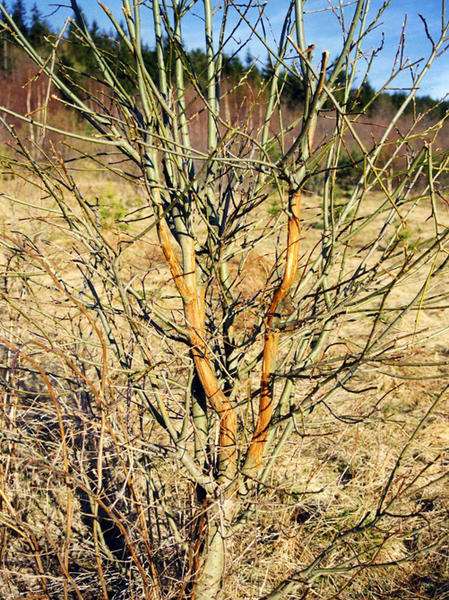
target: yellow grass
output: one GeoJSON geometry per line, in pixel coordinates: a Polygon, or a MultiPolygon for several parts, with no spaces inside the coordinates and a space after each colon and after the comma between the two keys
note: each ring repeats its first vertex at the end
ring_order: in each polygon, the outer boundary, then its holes
{"type": "MultiPolygon", "coordinates": [[[[408,361],[419,363],[445,363],[419,370],[419,380],[414,367],[364,368],[352,384],[369,391],[354,395],[342,388],[331,402],[339,420],[324,406],[306,407],[296,421],[296,432],[286,446],[267,482],[269,491],[261,496],[256,511],[233,539],[225,586],[226,599],[250,600],[266,593],[299,565],[309,563],[338,531],[356,524],[374,509],[404,444],[444,382],[449,379],[449,309],[445,307],[430,311],[410,312],[395,330],[397,337],[408,334],[408,361]],[[375,406],[384,393],[385,399],[375,406]]],[[[447,481],[449,458],[449,406],[446,398],[414,439],[402,460],[395,489],[407,484],[426,466],[417,486],[394,506],[394,512],[415,515],[401,520],[387,519],[379,529],[360,536],[331,560],[338,562],[357,552],[376,563],[398,562],[395,568],[381,568],[316,579],[308,597],[352,599],[379,598],[449,598],[449,553],[447,543],[433,553],[401,563],[417,543],[411,532],[418,522],[432,521],[435,538],[447,532],[449,520],[449,488],[447,481]]],[[[1,302],[3,314],[0,335],[24,347],[41,362],[46,355],[32,345],[36,340],[71,354],[77,346],[87,370],[98,360],[99,342],[89,334],[89,322],[83,317],[78,335],[85,338],[81,345],[72,326],[80,311],[64,302],[62,294],[32,261],[15,265],[1,302]]],[[[20,472],[22,463],[33,456],[37,433],[20,429],[20,422],[11,429],[22,436],[19,445],[4,442],[1,459],[0,490],[12,507],[3,499],[0,509],[0,520],[15,523],[22,533],[0,535],[0,550],[7,559],[0,564],[0,597],[10,600],[36,593],[37,585],[34,578],[24,576],[22,588],[13,584],[10,572],[20,569],[25,576],[31,566],[15,564],[10,551],[29,532],[52,537],[52,523],[63,523],[66,498],[62,490],[56,502],[61,511],[48,514],[53,510],[40,490],[47,485],[36,470],[35,480],[20,472]],[[8,489],[1,481],[8,474],[8,489]]],[[[54,205],[28,183],[16,179],[0,182],[1,201],[0,228],[3,236],[2,275],[14,260],[8,248],[17,231],[26,236],[57,274],[76,290],[81,278],[74,259],[76,250],[82,252],[82,243],[75,239],[52,211],[54,205]]],[[[93,203],[97,197],[106,207],[99,227],[113,249],[126,242],[147,223],[119,223],[132,211],[145,205],[138,189],[111,181],[86,177],[80,188],[93,203]]],[[[130,281],[146,276],[153,304],[172,308],[175,321],[180,303],[153,229],[123,254],[120,266],[124,278],[130,281]]],[[[272,267],[278,230],[273,226],[273,233],[242,262],[239,289],[248,298],[264,285],[272,267]]],[[[410,217],[403,243],[405,251],[432,227],[428,203],[421,201],[410,217]]],[[[305,198],[305,214],[302,232],[302,250],[305,257],[318,241],[321,232],[314,227],[317,209],[314,197],[305,198]]],[[[14,375],[17,393],[10,396],[5,386],[2,421],[12,423],[27,385],[33,387],[33,380],[26,381],[14,375]]],[[[406,303],[428,273],[421,271],[413,274],[391,299],[391,303],[406,303]]],[[[339,338],[349,345],[357,345],[363,335],[362,318],[354,314],[354,320],[339,332],[339,338]]],[[[121,382],[120,366],[111,362],[109,376],[110,391],[121,382]]],[[[167,465],[165,483],[182,493],[183,483],[176,481],[177,475],[167,465]]],[[[163,348],[150,341],[153,364],[164,359],[163,348]]],[[[238,318],[237,327],[251,329],[256,314],[238,318]]],[[[40,407],[42,418],[53,409],[46,398],[32,404],[40,407]]],[[[268,205],[261,212],[260,231],[272,217],[268,205]]],[[[257,372],[241,385],[251,390],[258,386],[257,372]]],[[[120,416],[130,418],[117,399],[109,398],[120,416]]],[[[364,209],[368,212],[376,206],[379,198],[373,193],[364,209]]],[[[152,444],[153,427],[149,418],[143,426],[152,444]]],[[[441,207],[442,226],[449,226],[449,212],[441,207]]],[[[76,503],[74,528],[83,528],[76,503]]],[[[176,379],[176,361],[166,369],[176,379]]],[[[353,252],[365,242],[363,237],[353,243],[353,252]]],[[[231,271],[239,268],[238,256],[231,264],[231,271]]],[[[53,540],[56,547],[60,543],[55,526],[53,540]]],[[[59,358],[48,353],[48,361],[58,363],[59,358]]],[[[179,401],[179,394],[174,391],[173,402],[179,401]]],[[[305,391],[297,388],[297,399],[305,391]]],[[[89,591],[85,598],[97,597],[89,591]]],[[[142,374],[146,367],[141,360],[142,374]]]]}

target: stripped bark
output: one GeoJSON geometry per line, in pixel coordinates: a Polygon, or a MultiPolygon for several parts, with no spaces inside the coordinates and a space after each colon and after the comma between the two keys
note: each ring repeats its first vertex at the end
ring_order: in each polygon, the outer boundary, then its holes
{"type": "Polygon", "coordinates": [[[283,277],[281,282],[275,291],[266,317],[260,389],[259,409],[256,427],[250,445],[244,467],[244,474],[255,478],[262,463],[263,455],[274,408],[274,401],[271,380],[278,350],[278,333],[273,326],[274,320],[278,307],[289,291],[297,275],[300,244],[300,226],[301,192],[295,192],[290,195],[289,204],[290,215],[288,222],[286,261],[283,277]]]}
{"type": "Polygon", "coordinates": [[[205,335],[205,312],[203,292],[197,282],[195,253],[193,244],[187,249],[188,255],[184,257],[184,270],[181,266],[175,254],[170,237],[170,232],[164,219],[160,219],[158,225],[158,234],[162,249],[175,283],[182,299],[184,311],[190,338],[192,355],[197,373],[208,400],[220,418],[219,433],[219,466],[220,480],[229,482],[234,479],[237,469],[237,460],[236,437],[237,420],[235,411],[230,402],[221,389],[211,361],[205,335]]]}

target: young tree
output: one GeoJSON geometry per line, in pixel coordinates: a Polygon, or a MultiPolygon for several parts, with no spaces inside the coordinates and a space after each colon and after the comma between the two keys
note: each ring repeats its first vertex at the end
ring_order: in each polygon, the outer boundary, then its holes
{"type": "MultiPolygon", "coordinates": [[[[362,489],[359,504],[317,521],[305,509],[309,494],[331,507],[338,496],[326,497],[326,484],[309,487],[311,474],[320,471],[322,446],[341,426],[366,430],[389,419],[381,408],[397,387],[382,388],[377,379],[382,370],[397,377],[407,367],[419,381],[421,368],[407,354],[427,333],[420,328],[421,315],[441,304],[448,293],[438,285],[447,272],[449,229],[442,224],[438,205],[449,156],[438,151],[435,140],[441,122],[418,135],[415,122],[392,144],[391,136],[434,61],[447,45],[449,28],[442,5],[441,29],[413,74],[413,83],[379,137],[362,140],[358,118],[346,112],[368,33],[375,30],[386,6],[371,14],[369,0],[359,0],[341,12],[341,50],[333,63],[306,38],[303,1],[289,1],[276,48],[269,46],[265,16],[258,3],[142,3],[123,0],[124,26],[106,5],[105,12],[131,59],[117,68],[73,0],[73,34],[94,62],[102,88],[94,91],[67,70],[58,70],[30,44],[4,8],[5,26],[87,127],[81,132],[66,132],[48,123],[36,124],[70,140],[71,155],[64,159],[56,146],[38,160],[8,121],[9,115],[30,122],[3,106],[3,123],[15,141],[24,173],[47,201],[41,220],[52,234],[5,233],[4,301],[16,321],[0,339],[8,357],[8,389],[23,389],[20,401],[7,410],[7,442],[23,467],[17,475],[8,461],[3,478],[10,489],[41,487],[42,495],[27,494],[26,511],[4,486],[1,490],[3,520],[14,539],[14,552],[35,576],[28,590],[49,597],[104,598],[217,598],[224,595],[227,578],[247,564],[238,583],[240,596],[269,599],[307,597],[312,590],[323,596],[322,580],[333,582],[328,598],[352,588],[355,573],[385,569],[440,549],[445,542],[444,508],[436,509],[431,525],[421,514],[422,492],[441,482],[441,457],[433,457],[424,465],[409,458],[417,436],[445,398],[446,388],[432,388],[427,406],[412,427],[404,426],[401,448],[368,497],[362,489]],[[225,113],[223,80],[236,31],[245,26],[271,56],[264,89],[247,108],[248,120],[235,124],[225,113]],[[310,540],[284,569],[272,543],[283,537],[283,525],[272,531],[284,508],[303,529],[294,536],[310,540]],[[184,27],[202,6],[205,80],[200,81],[185,48],[184,27]],[[119,197],[109,194],[106,205],[83,183],[77,162],[108,171],[119,183],[119,197]],[[349,145],[358,151],[360,171],[344,202],[338,185],[341,160],[349,145]],[[301,83],[303,106],[287,111],[281,97],[287,76],[301,83]],[[145,59],[142,28],[153,23],[157,70],[151,71],[145,59]],[[415,211],[430,217],[412,245],[405,232],[415,211]],[[397,534],[409,541],[394,558],[383,550],[397,534]],[[36,392],[19,388],[18,368],[31,371],[36,392]],[[52,526],[35,528],[24,514],[43,514],[52,526]],[[121,194],[128,184],[139,194],[128,209],[121,194]],[[199,120],[205,133],[199,140],[192,135],[199,120]],[[29,294],[34,302],[24,311],[21,300],[29,294]],[[314,179],[319,180],[316,196],[307,192],[314,179]],[[263,114],[256,127],[251,115],[261,108],[263,114]],[[391,186],[391,167],[401,163],[391,186]],[[58,231],[66,241],[54,244],[58,231]],[[123,83],[133,79],[135,92],[123,83]]],[[[247,73],[234,58],[232,86],[245,89],[247,73]]],[[[393,75],[411,67],[404,61],[393,75]]],[[[338,477],[352,478],[346,466],[338,477]]]]}

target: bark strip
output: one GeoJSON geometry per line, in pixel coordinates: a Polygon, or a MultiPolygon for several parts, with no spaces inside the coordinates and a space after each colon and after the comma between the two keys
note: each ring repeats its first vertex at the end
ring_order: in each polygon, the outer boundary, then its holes
{"type": "Polygon", "coordinates": [[[158,225],[158,237],[173,278],[182,299],[184,311],[190,338],[192,354],[197,373],[209,402],[220,418],[219,439],[220,448],[219,453],[219,468],[220,478],[226,480],[232,480],[235,476],[237,468],[237,460],[236,437],[237,421],[236,414],[229,400],[222,391],[216,376],[208,350],[205,335],[205,317],[204,294],[197,282],[196,271],[196,263],[194,245],[188,241],[183,245],[183,267],[180,263],[174,251],[171,239],[171,234],[164,219],[160,219],[158,225]]]}
{"type": "Polygon", "coordinates": [[[274,402],[271,381],[278,349],[278,334],[273,327],[273,323],[278,307],[289,291],[297,275],[300,244],[300,226],[301,192],[295,192],[290,196],[289,205],[290,214],[288,222],[286,257],[286,262],[282,281],[276,289],[266,316],[260,390],[259,408],[256,426],[250,445],[244,467],[244,474],[252,476],[256,476],[262,461],[265,446],[274,408],[274,402]]]}

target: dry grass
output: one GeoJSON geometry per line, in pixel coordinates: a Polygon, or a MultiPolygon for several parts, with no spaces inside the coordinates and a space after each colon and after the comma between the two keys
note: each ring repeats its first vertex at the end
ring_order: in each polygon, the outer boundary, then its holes
{"type": "MultiPolygon", "coordinates": [[[[44,556],[44,572],[56,574],[45,583],[50,598],[63,598],[64,588],[57,563],[62,558],[67,520],[67,501],[74,502],[69,546],[71,564],[83,598],[99,598],[92,551],[87,538],[82,502],[73,495],[73,486],[60,474],[62,448],[53,430],[55,423],[54,402],[39,377],[39,368],[58,374],[57,390],[67,434],[73,443],[78,435],[94,435],[102,425],[96,420],[87,420],[81,406],[72,405],[77,391],[61,377],[72,378],[67,358],[76,358],[88,382],[101,364],[101,345],[93,334],[89,318],[77,306],[74,291],[81,286],[76,254],[83,252],[83,242],[66,229],[42,194],[25,182],[15,179],[0,183],[3,196],[0,220],[3,242],[1,274],[4,279],[0,336],[21,347],[32,362],[18,359],[13,349],[2,348],[2,428],[0,474],[0,597],[6,600],[37,597],[41,584],[34,558],[44,556]],[[28,264],[16,259],[9,246],[17,231],[28,238],[68,287],[64,292],[31,258],[28,264]]],[[[414,336],[409,362],[437,364],[418,371],[409,366],[365,367],[351,384],[361,390],[356,394],[342,388],[327,404],[305,406],[296,420],[296,432],[284,449],[249,519],[233,538],[225,585],[225,598],[247,600],[260,597],[296,568],[313,560],[336,534],[354,526],[376,510],[378,500],[402,449],[445,380],[449,379],[448,338],[449,308],[409,313],[394,334],[414,336]]],[[[309,590],[308,598],[366,599],[371,598],[449,598],[449,547],[445,541],[433,553],[414,555],[414,550],[448,534],[449,496],[447,481],[449,458],[449,406],[446,397],[419,430],[401,460],[391,494],[398,493],[387,517],[376,528],[358,533],[328,556],[326,567],[341,564],[356,554],[361,562],[392,565],[318,577],[309,590]]],[[[162,443],[164,439],[142,407],[128,403],[125,384],[146,377],[144,358],[133,365],[132,377],[127,379],[119,365],[108,357],[107,397],[109,443],[123,450],[107,468],[108,485],[124,486],[135,451],[144,456],[145,444],[162,443]]],[[[145,207],[137,189],[110,181],[85,177],[80,186],[86,196],[105,205],[99,226],[107,242],[116,249],[142,226],[126,215],[142,215],[145,207]]],[[[119,267],[128,281],[146,279],[153,305],[171,305],[173,321],[178,319],[179,302],[154,232],[150,232],[124,253],[119,267]]],[[[275,225],[270,237],[242,262],[237,257],[231,266],[239,281],[238,290],[249,299],[269,279],[278,235],[275,225]]],[[[155,469],[166,496],[177,499],[182,528],[188,528],[188,516],[194,509],[185,505],[190,482],[176,471],[176,463],[162,461],[155,469]]],[[[410,244],[419,244],[420,234],[430,227],[428,205],[422,200],[410,216],[403,242],[405,252],[410,244]]],[[[308,257],[321,233],[314,226],[316,209],[310,196],[303,221],[303,257],[308,257]]],[[[339,339],[357,345],[365,333],[358,313],[338,331],[339,339]]],[[[391,302],[406,303],[426,274],[418,271],[408,279],[391,302]]],[[[168,378],[183,380],[180,346],[179,365],[175,358],[164,368],[168,378]]],[[[183,392],[169,383],[166,393],[173,412],[181,405],[183,392]]],[[[153,339],[148,331],[153,364],[166,360],[160,340],[153,339]]],[[[140,472],[136,462],[133,473],[136,494],[145,488],[145,464],[140,472]]],[[[130,324],[120,314],[116,317],[126,343],[130,324]]],[[[127,593],[119,589],[115,598],[140,596],[130,583],[127,593]]],[[[272,217],[267,205],[259,223],[261,232],[272,217]]],[[[237,327],[252,328],[252,316],[240,316],[237,327]]],[[[311,384],[305,381],[291,401],[299,401],[311,384]]],[[[254,373],[242,387],[255,388],[258,376],[254,373]]],[[[374,193],[364,210],[371,211],[378,201],[374,193]]],[[[449,216],[442,206],[442,219],[447,227],[449,216]]],[[[362,238],[352,245],[354,257],[362,238]]],[[[139,538],[138,521],[131,528],[139,538]]]]}

